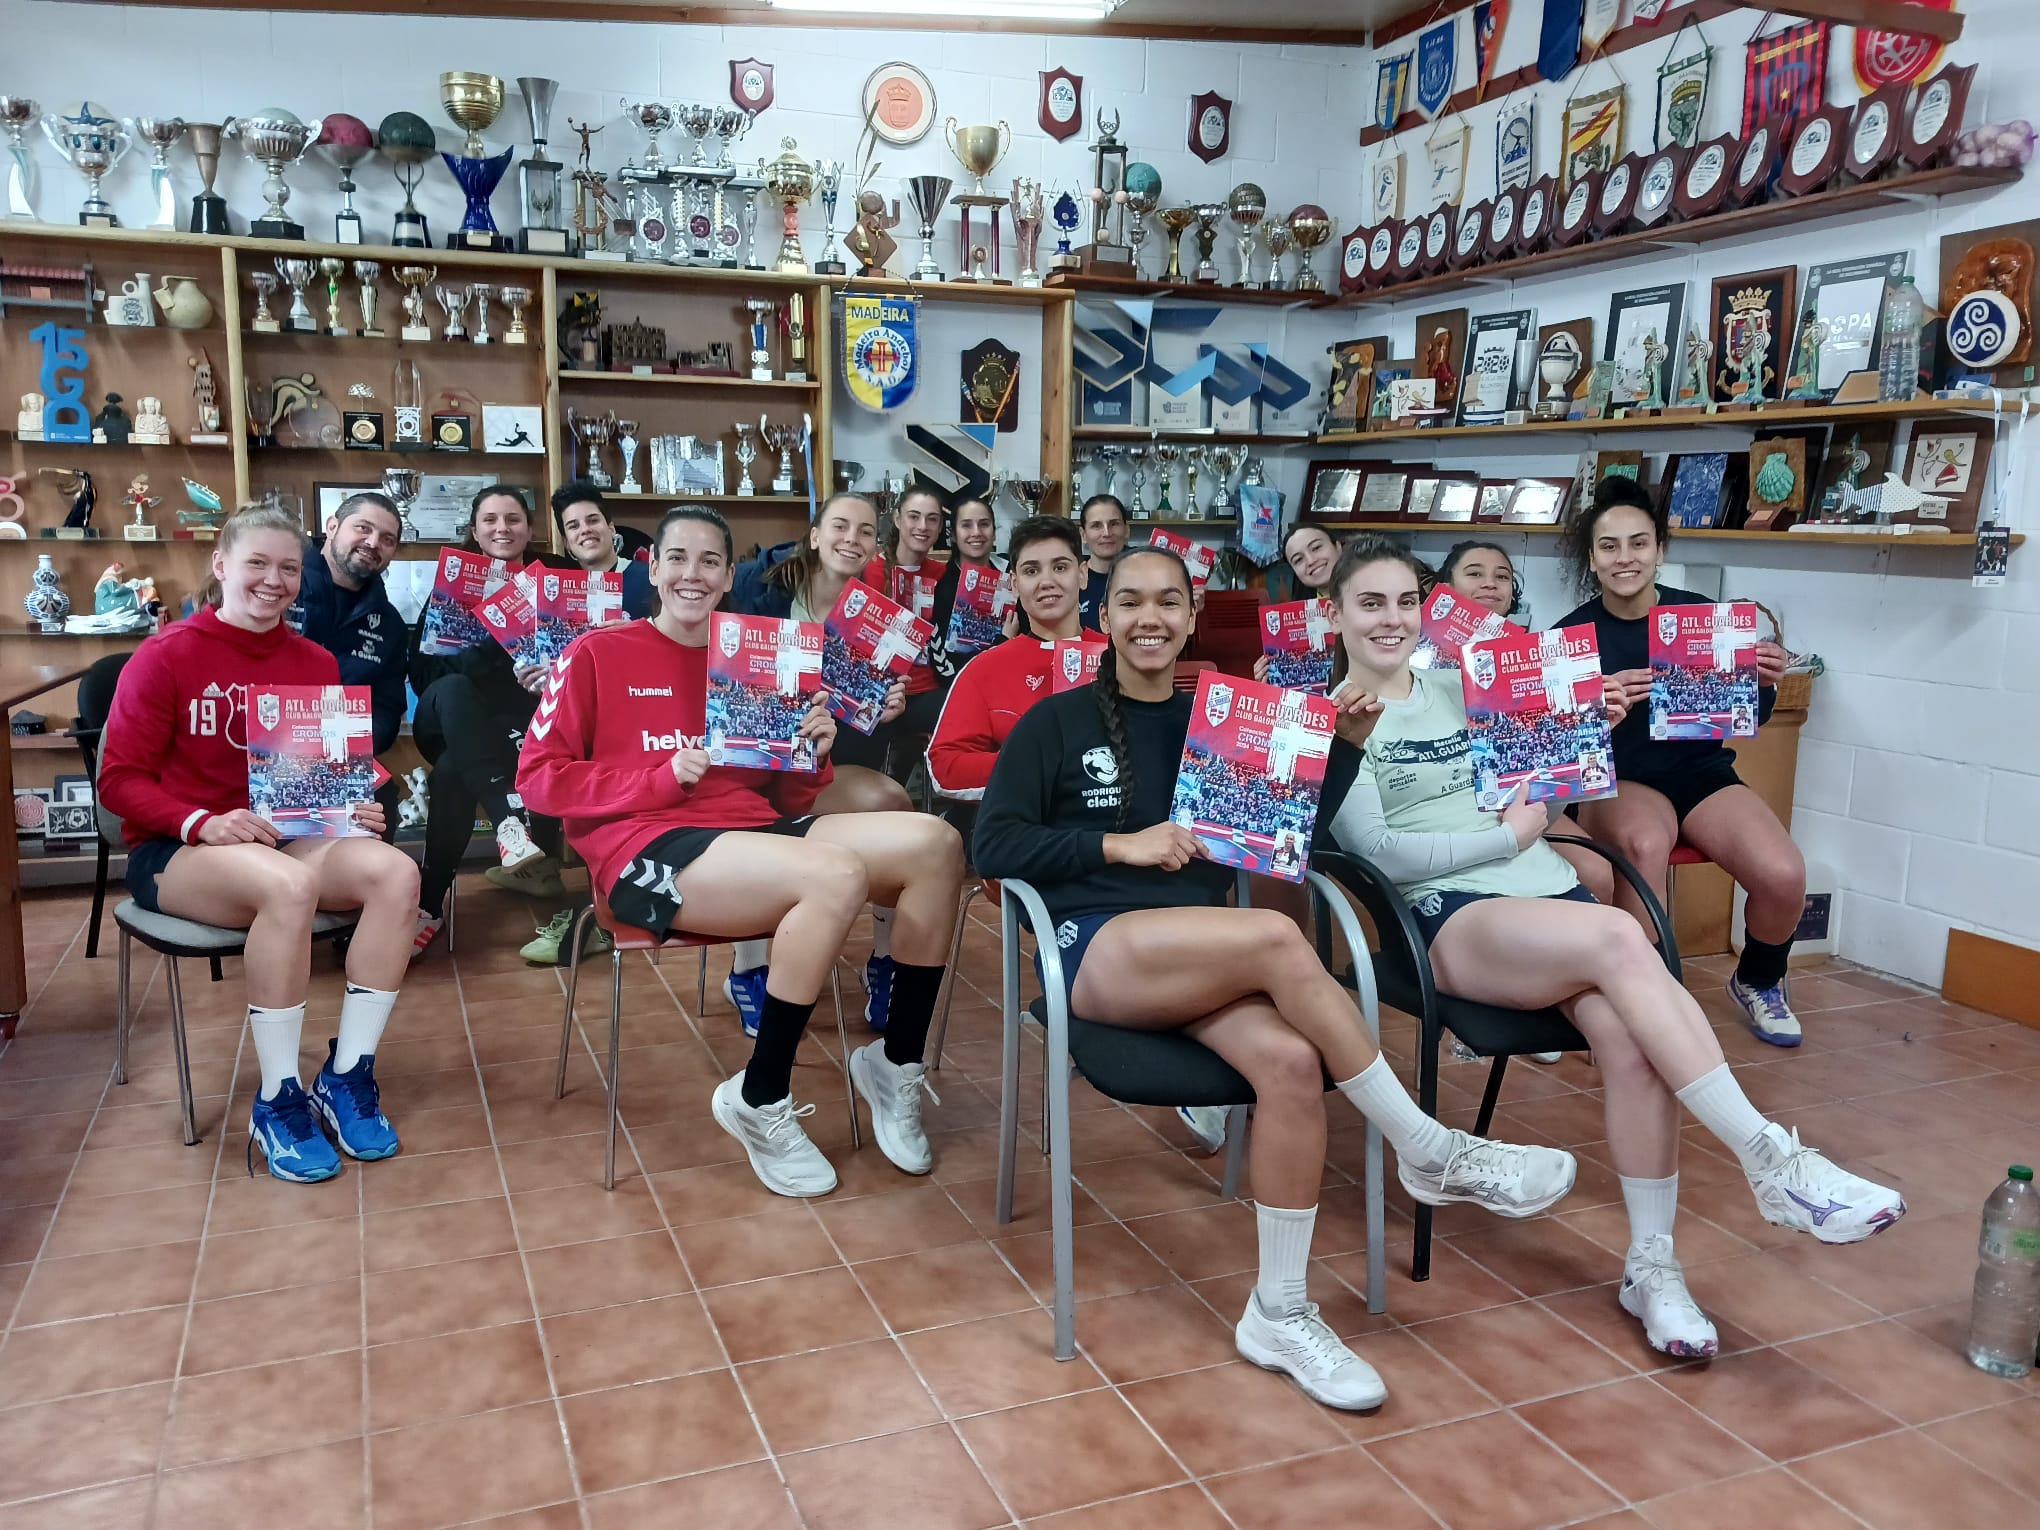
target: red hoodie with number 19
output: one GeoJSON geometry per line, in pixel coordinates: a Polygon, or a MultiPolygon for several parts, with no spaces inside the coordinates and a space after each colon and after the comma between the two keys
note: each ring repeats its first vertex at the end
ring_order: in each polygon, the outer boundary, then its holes
{"type": "Polygon", "coordinates": [[[708,648],[684,646],[661,631],[652,619],[591,630],[571,643],[555,666],[525,736],[517,777],[518,790],[529,809],[562,819],[567,839],[588,862],[595,886],[609,888],[633,856],[673,828],[749,829],[814,812],[815,799],[834,777],[829,763],[813,774],[711,765],[692,787],[682,787],[670,765],[676,751],[706,748],[705,707],[708,648]]]}

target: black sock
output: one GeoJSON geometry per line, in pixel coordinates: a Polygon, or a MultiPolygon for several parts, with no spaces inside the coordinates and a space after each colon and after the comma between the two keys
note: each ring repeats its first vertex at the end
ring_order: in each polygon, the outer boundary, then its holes
{"type": "Polygon", "coordinates": [[[884,1039],[884,1056],[896,1065],[922,1062],[935,1005],[946,969],[940,966],[914,966],[895,960],[891,996],[884,1039]]]}
{"type": "Polygon", "coordinates": [[[511,779],[506,777],[492,777],[478,789],[477,795],[488,814],[492,825],[500,826],[506,818],[523,816],[510,803],[509,794],[512,784],[511,779]]]}
{"type": "Polygon", "coordinates": [[[1789,957],[1793,942],[1791,937],[1780,943],[1762,942],[1746,932],[1745,943],[1736,972],[1736,979],[1748,987],[1759,989],[1777,986],[1786,977],[1789,957]]]}
{"type": "Polygon", "coordinates": [[[795,1057],[815,1004],[799,1004],[783,1000],[768,991],[753,1052],[744,1074],[741,1095],[748,1106],[757,1107],[787,1098],[791,1091],[791,1077],[795,1057]]]}

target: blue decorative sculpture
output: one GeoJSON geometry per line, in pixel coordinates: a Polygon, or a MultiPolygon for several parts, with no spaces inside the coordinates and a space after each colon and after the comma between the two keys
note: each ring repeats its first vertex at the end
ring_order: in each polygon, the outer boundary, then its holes
{"type": "Polygon", "coordinates": [[[61,327],[53,323],[45,323],[30,331],[29,340],[41,344],[43,352],[39,388],[46,400],[43,413],[44,441],[88,444],[92,438],[92,425],[84,397],[84,372],[89,365],[83,330],[61,327]]]}

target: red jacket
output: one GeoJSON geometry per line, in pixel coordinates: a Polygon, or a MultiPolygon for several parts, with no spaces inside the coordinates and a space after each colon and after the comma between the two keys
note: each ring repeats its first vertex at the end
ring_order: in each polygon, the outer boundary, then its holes
{"type": "Polygon", "coordinates": [[[982,797],[1000,749],[1025,711],[1052,693],[1050,681],[1054,645],[1023,636],[1014,638],[970,659],[952,682],[927,750],[930,778],[938,795],[971,801],[982,797]]]}
{"type": "Polygon", "coordinates": [[[816,775],[712,765],[693,787],[682,787],[671,770],[671,757],[681,749],[704,749],[707,648],[683,647],[648,620],[591,630],[575,640],[558,661],[525,735],[517,777],[518,790],[528,808],[563,820],[566,837],[588,862],[595,885],[611,888],[630,858],[670,830],[681,828],[759,828],[779,818],[808,815],[833,773],[827,763],[816,775]]]}
{"type": "MultiPolygon", "coordinates": [[[[928,559],[912,570],[889,566],[882,554],[868,562],[861,576],[863,581],[923,620],[932,620],[935,590],[947,565],[940,560],[928,559]]],[[[910,696],[927,693],[937,688],[937,678],[926,653],[905,678],[905,693],[910,696]]]]}
{"type": "Polygon", "coordinates": [[[122,670],[100,749],[99,799],[123,819],[124,839],[130,848],[164,837],[195,844],[206,820],[219,814],[248,807],[247,686],[339,684],[335,654],[280,625],[257,633],[225,623],[211,607],[201,607],[192,617],[172,624],[140,645],[122,670]]]}

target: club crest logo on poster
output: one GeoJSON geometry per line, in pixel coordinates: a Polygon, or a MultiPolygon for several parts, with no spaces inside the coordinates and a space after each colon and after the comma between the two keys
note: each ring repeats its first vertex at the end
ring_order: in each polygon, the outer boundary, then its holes
{"type": "Polygon", "coordinates": [[[844,602],[844,613],[846,617],[855,618],[861,611],[866,603],[866,597],[861,590],[853,589],[845,593],[844,602]]]}
{"type": "Polygon", "coordinates": [[[1660,641],[1667,644],[1675,642],[1678,631],[1678,619],[1675,613],[1670,611],[1662,611],[1658,617],[1658,630],[1660,641]]]}
{"type": "Polygon", "coordinates": [[[1087,750],[1081,758],[1081,765],[1087,775],[1102,785],[1110,786],[1116,784],[1118,776],[1118,764],[1109,747],[1098,746],[1087,750]]]}
{"type": "Polygon", "coordinates": [[[1214,727],[1221,725],[1230,717],[1234,692],[1231,686],[1220,684],[1212,684],[1206,697],[1205,716],[1208,724],[1214,727]]]}
{"type": "Polygon", "coordinates": [[[1485,690],[1494,684],[1496,676],[1496,662],[1492,653],[1485,649],[1475,648],[1471,656],[1471,672],[1477,688],[1485,690]]]}
{"type": "Polygon", "coordinates": [[[725,657],[735,657],[741,645],[741,634],[740,625],[736,622],[720,622],[718,626],[718,648],[725,657]]]}
{"type": "Polygon", "coordinates": [[[506,617],[501,608],[493,604],[481,607],[481,613],[485,620],[495,627],[502,628],[506,627],[506,617]]]}
{"type": "Polygon", "coordinates": [[[260,725],[266,729],[274,729],[281,720],[281,698],[273,693],[259,693],[257,697],[257,714],[260,725]]]}
{"type": "Polygon", "coordinates": [[[1074,684],[1079,680],[1083,666],[1083,654],[1075,649],[1064,650],[1061,659],[1063,677],[1067,683],[1074,684]]]}
{"type": "Polygon", "coordinates": [[[1272,636],[1279,633],[1281,623],[1279,614],[1270,609],[1265,618],[1268,632],[1272,636]]]}

